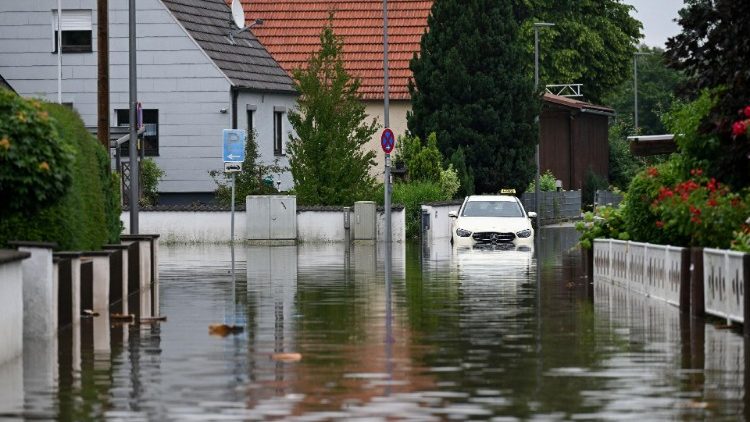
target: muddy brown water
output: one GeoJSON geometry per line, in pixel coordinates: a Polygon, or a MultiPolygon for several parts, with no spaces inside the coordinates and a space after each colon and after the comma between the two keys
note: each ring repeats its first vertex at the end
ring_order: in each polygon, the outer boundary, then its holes
{"type": "Polygon", "coordinates": [[[675,307],[609,287],[597,289],[592,299],[572,228],[542,228],[537,250],[453,250],[446,240],[430,245],[411,244],[394,246],[392,291],[385,291],[382,245],[235,246],[235,273],[233,278],[229,246],[162,246],[157,312],[168,317],[167,322],[135,325],[95,318],[84,320],[79,330],[64,329],[55,343],[27,345],[23,358],[0,367],[0,420],[115,420],[119,421],[294,420],[495,420],[745,420],[747,415],[745,345],[737,331],[717,328],[713,323],[682,318],[675,307]],[[209,335],[208,326],[217,322],[244,326],[243,333],[222,337],[209,335]],[[390,319],[385,309],[389,292],[392,302],[390,319]]]}

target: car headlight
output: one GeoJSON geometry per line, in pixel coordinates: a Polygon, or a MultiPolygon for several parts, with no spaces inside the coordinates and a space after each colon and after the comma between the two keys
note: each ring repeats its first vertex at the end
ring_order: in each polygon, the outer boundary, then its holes
{"type": "Polygon", "coordinates": [[[456,230],[456,235],[460,237],[470,237],[472,234],[472,232],[464,229],[458,228],[456,230]]]}
{"type": "Polygon", "coordinates": [[[522,238],[527,238],[531,236],[532,232],[530,229],[526,229],[516,233],[517,237],[522,238]]]}

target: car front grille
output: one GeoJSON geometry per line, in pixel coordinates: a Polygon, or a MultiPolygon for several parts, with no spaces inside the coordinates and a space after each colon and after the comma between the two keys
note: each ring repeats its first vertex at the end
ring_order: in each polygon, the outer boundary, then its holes
{"type": "Polygon", "coordinates": [[[471,236],[476,242],[483,243],[506,243],[515,241],[516,235],[511,232],[502,233],[498,232],[476,232],[471,236]]]}

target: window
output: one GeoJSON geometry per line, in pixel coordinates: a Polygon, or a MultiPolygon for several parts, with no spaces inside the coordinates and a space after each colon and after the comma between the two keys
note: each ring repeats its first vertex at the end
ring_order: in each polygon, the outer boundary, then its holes
{"type": "MultiPolygon", "coordinates": [[[[92,52],[92,10],[68,10],[64,9],[62,13],[62,18],[60,24],[62,28],[62,53],[92,52]]],[[[59,36],[57,11],[53,9],[52,13],[53,43],[53,53],[57,53],[58,37],[59,36]]]]}
{"type": "MultiPolygon", "coordinates": [[[[145,156],[159,156],[159,147],[158,126],[159,122],[158,113],[158,109],[143,109],[143,122],[145,129],[143,136],[145,147],[145,156]]],[[[129,126],[130,122],[128,109],[116,109],[117,125],[119,126],[129,126]]],[[[126,142],[121,145],[121,155],[128,155],[129,151],[129,143],[126,142]]]]}
{"type": "Polygon", "coordinates": [[[283,111],[279,111],[275,109],[274,114],[274,155],[279,156],[284,155],[283,144],[283,135],[282,133],[283,125],[282,125],[284,113],[283,111]]]}

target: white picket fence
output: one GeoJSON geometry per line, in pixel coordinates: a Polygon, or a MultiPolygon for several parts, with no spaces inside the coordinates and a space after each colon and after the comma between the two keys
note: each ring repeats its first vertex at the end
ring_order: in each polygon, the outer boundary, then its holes
{"type": "Polygon", "coordinates": [[[685,248],[609,239],[594,239],[594,258],[593,269],[595,282],[606,282],[623,287],[630,291],[635,292],[664,301],[676,306],[680,304],[680,282],[682,275],[682,253],[685,248]]]}
{"type": "Polygon", "coordinates": [[[739,252],[707,248],[703,250],[705,312],[718,317],[726,318],[728,322],[733,321],[742,323],[744,319],[744,297],[745,277],[743,265],[744,254],[739,252]]]}

